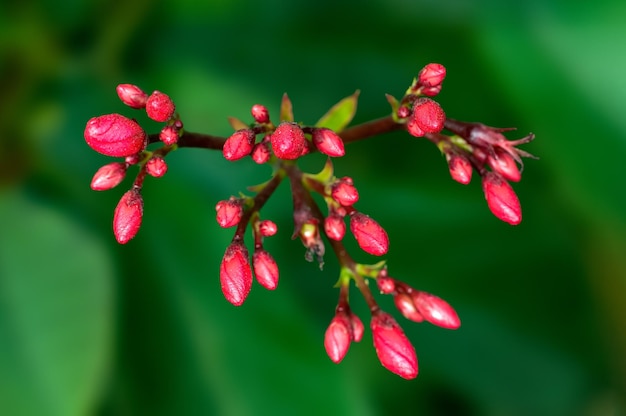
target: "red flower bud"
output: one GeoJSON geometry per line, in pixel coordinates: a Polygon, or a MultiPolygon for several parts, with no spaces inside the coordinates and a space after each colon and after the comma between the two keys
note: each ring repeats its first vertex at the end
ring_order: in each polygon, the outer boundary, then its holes
{"type": "Polygon", "coordinates": [[[277,232],[277,226],[273,221],[269,220],[264,220],[259,223],[259,230],[260,234],[264,237],[269,237],[275,235],[277,232]]]}
{"type": "Polygon", "coordinates": [[[344,156],[345,152],[343,141],[335,132],[327,128],[317,128],[313,130],[312,137],[312,142],[320,152],[332,157],[339,157],[344,156]]]}
{"type": "Polygon", "coordinates": [[[350,228],[352,233],[355,237],[360,247],[366,252],[373,255],[380,256],[386,254],[388,250],[389,244],[388,236],[385,230],[374,220],[370,217],[360,212],[352,212],[350,219],[350,228]]]}
{"type": "Polygon", "coordinates": [[[421,70],[418,75],[418,81],[420,85],[427,87],[432,87],[439,86],[443,81],[446,75],[446,69],[443,65],[435,63],[430,63],[421,70]]]}
{"type": "Polygon", "coordinates": [[[130,84],[119,84],[116,89],[118,95],[122,102],[126,105],[132,108],[138,109],[145,108],[148,97],[148,95],[138,87],[134,85],[130,84]]]}
{"type": "Polygon", "coordinates": [[[296,159],[301,156],[306,147],[306,138],[301,128],[297,124],[285,122],[279,125],[271,136],[271,142],[273,151],[276,156],[281,159],[296,159]]]}
{"type": "Polygon", "coordinates": [[[497,218],[512,225],[516,225],[520,223],[522,219],[521,206],[518,198],[511,186],[503,177],[496,173],[492,172],[486,172],[482,179],[482,187],[490,210],[497,218]]]}
{"type": "Polygon", "coordinates": [[[91,183],[91,189],[98,191],[102,191],[111,189],[121,183],[125,176],[127,169],[126,163],[120,162],[114,162],[103,166],[95,173],[91,183]]]}
{"type": "Polygon", "coordinates": [[[441,83],[440,85],[435,86],[431,87],[421,87],[420,91],[422,95],[428,96],[430,97],[435,96],[441,91],[442,87],[441,83]]]}
{"type": "Polygon", "coordinates": [[[350,313],[350,319],[352,327],[352,337],[354,342],[360,342],[362,338],[364,331],[364,326],[362,322],[358,316],[352,313],[350,313]]]}
{"type": "Polygon", "coordinates": [[[418,322],[422,322],[425,318],[418,312],[411,296],[405,293],[399,293],[394,296],[394,303],[397,308],[402,314],[406,318],[413,321],[418,322]]]}
{"type": "Polygon", "coordinates": [[[390,294],[395,292],[396,288],[395,279],[386,275],[387,274],[380,273],[376,279],[378,287],[381,293],[386,294],[390,294]]]}
{"type": "Polygon", "coordinates": [[[133,238],[137,233],[141,225],[143,212],[143,200],[139,191],[135,189],[131,189],[124,194],[118,203],[114,213],[113,225],[113,229],[116,240],[121,244],[125,244],[133,238]]]}
{"type": "Polygon", "coordinates": [[[398,108],[397,113],[398,118],[407,118],[411,114],[411,110],[407,107],[406,106],[402,106],[398,108]]]}
{"type": "Polygon", "coordinates": [[[418,373],[418,364],[415,349],[405,335],[403,331],[392,316],[382,311],[379,311],[372,316],[371,325],[374,346],[378,357],[382,365],[390,371],[406,379],[412,379],[416,377],[418,373]]]}
{"type": "Polygon", "coordinates": [[[251,113],[256,122],[261,124],[268,123],[269,123],[270,120],[268,108],[264,106],[259,104],[254,104],[251,109],[251,113]]]}
{"type": "Polygon", "coordinates": [[[169,96],[159,91],[154,91],[148,98],[146,104],[146,111],[149,118],[158,122],[164,122],[169,120],[174,115],[175,109],[175,105],[169,96]]]}
{"type": "Polygon", "coordinates": [[[253,255],[253,266],[256,279],[262,286],[269,290],[273,290],[277,287],[279,276],[279,270],[274,258],[266,251],[262,249],[255,251],[253,255]]]}
{"type": "Polygon", "coordinates": [[[412,116],[410,120],[407,124],[407,128],[408,132],[416,137],[421,137],[425,134],[430,133],[439,133],[443,128],[446,117],[444,111],[437,102],[427,98],[419,98],[414,104],[412,116]]]}
{"type": "Polygon", "coordinates": [[[161,131],[159,135],[160,140],[166,145],[171,145],[177,143],[179,137],[178,132],[178,130],[173,126],[165,126],[161,131]]]}
{"type": "Polygon", "coordinates": [[[109,114],[90,119],[87,123],[84,133],[84,137],[88,145],[94,150],[105,155],[115,157],[124,157],[133,155],[144,150],[147,144],[147,137],[145,132],[136,121],[127,118],[119,114],[109,114]]]}
{"type": "Polygon", "coordinates": [[[343,217],[333,213],[324,219],[324,229],[327,236],[332,240],[341,241],[345,235],[346,230],[346,226],[343,217]]]}
{"type": "Polygon", "coordinates": [[[345,314],[338,313],[340,314],[335,315],[325,333],[324,345],[327,353],[331,360],[335,363],[340,363],[348,351],[352,338],[352,324],[345,314]]]}
{"type": "Polygon", "coordinates": [[[417,311],[426,321],[443,328],[452,329],[456,329],[460,327],[461,323],[456,311],[444,300],[434,295],[425,292],[417,291],[412,292],[412,299],[417,311]]]}
{"type": "Polygon", "coordinates": [[[252,150],[251,157],[256,164],[263,164],[268,162],[270,158],[271,154],[268,142],[263,141],[254,145],[252,150]]]}
{"type": "Polygon", "coordinates": [[[219,201],[216,205],[216,219],[218,223],[221,227],[226,228],[232,227],[238,224],[241,219],[243,214],[243,210],[242,201],[238,199],[232,198],[228,200],[219,201]]]}
{"type": "Polygon", "coordinates": [[[237,131],[228,138],[224,144],[223,149],[223,154],[226,160],[233,161],[243,158],[251,153],[254,145],[255,137],[255,133],[249,129],[243,129],[237,131]]]}
{"type": "Polygon", "coordinates": [[[460,183],[465,185],[470,183],[473,171],[473,168],[469,160],[465,156],[457,154],[446,154],[448,160],[449,170],[451,177],[456,181],[460,183]]]}
{"type": "Polygon", "coordinates": [[[168,167],[163,157],[159,156],[154,156],[146,162],[146,172],[150,175],[157,178],[163,176],[167,171],[168,167]]]}
{"type": "Polygon", "coordinates": [[[348,177],[344,177],[334,182],[331,188],[331,194],[332,198],[340,204],[344,206],[351,206],[357,202],[359,198],[359,195],[357,190],[353,184],[352,178],[348,177]]]}
{"type": "Polygon", "coordinates": [[[519,182],[521,179],[521,175],[516,162],[510,154],[501,148],[495,148],[493,154],[488,154],[486,161],[493,171],[498,173],[507,180],[515,182],[519,182]]]}
{"type": "Polygon", "coordinates": [[[220,266],[220,279],[222,291],[226,299],[235,306],[239,306],[244,302],[250,291],[252,284],[252,271],[249,264],[248,251],[242,243],[232,243],[226,250],[220,266]]]}
{"type": "Polygon", "coordinates": [[[135,154],[128,156],[125,157],[125,163],[127,163],[129,165],[134,165],[138,164],[141,160],[142,156],[142,153],[135,153],[135,154]]]}

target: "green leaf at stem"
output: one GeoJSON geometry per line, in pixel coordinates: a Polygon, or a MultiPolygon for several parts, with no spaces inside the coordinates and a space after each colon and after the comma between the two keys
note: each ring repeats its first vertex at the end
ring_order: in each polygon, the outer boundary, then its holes
{"type": "Polygon", "coordinates": [[[358,99],[361,90],[357,90],[351,95],[344,98],[330,108],[328,112],[321,117],[315,126],[320,127],[328,128],[337,132],[342,131],[352,120],[356,112],[358,99]]]}
{"type": "Polygon", "coordinates": [[[287,94],[288,93],[284,93],[281,103],[280,112],[280,121],[293,122],[294,120],[293,110],[292,103],[287,94]]]}

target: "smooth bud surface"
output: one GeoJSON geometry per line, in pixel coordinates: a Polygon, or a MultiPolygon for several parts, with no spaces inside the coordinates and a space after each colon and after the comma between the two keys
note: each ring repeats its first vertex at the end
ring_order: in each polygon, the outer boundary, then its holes
{"type": "Polygon", "coordinates": [[[351,326],[352,324],[344,314],[338,314],[332,320],[325,333],[324,344],[327,354],[334,363],[340,363],[345,356],[349,348],[352,338],[352,333],[351,326]]]}
{"type": "Polygon", "coordinates": [[[249,255],[247,250],[243,244],[239,243],[232,243],[226,250],[220,266],[220,280],[222,291],[226,299],[235,306],[240,306],[244,302],[250,291],[252,284],[252,271],[249,262],[249,255]]]}
{"type": "Polygon", "coordinates": [[[280,124],[272,134],[270,139],[273,151],[276,156],[281,159],[291,160],[296,159],[302,155],[306,150],[306,138],[301,128],[296,123],[285,123],[280,124]]]}
{"type": "Polygon", "coordinates": [[[259,224],[259,230],[260,234],[264,237],[269,237],[275,235],[277,232],[277,226],[273,221],[269,220],[262,220],[259,224]]]}
{"type": "Polygon", "coordinates": [[[350,315],[350,319],[352,327],[352,333],[353,341],[356,342],[361,342],[364,331],[364,326],[360,318],[356,315],[352,313],[350,315]]]}
{"type": "Polygon", "coordinates": [[[88,121],[84,133],[84,137],[88,145],[94,150],[107,156],[118,157],[125,157],[133,155],[144,150],[147,144],[147,137],[145,132],[136,121],[127,118],[119,114],[109,114],[101,116],[95,117],[88,121]]]}
{"type": "Polygon", "coordinates": [[[120,162],[114,162],[103,166],[95,173],[91,183],[91,189],[98,191],[102,191],[111,189],[121,183],[125,176],[127,169],[126,163],[120,162]]]}
{"type": "Polygon", "coordinates": [[[459,328],[461,324],[460,320],[456,312],[447,302],[440,298],[429,293],[419,291],[415,291],[412,295],[414,305],[421,316],[427,321],[442,328],[453,329],[459,328]]]}
{"type": "Polygon", "coordinates": [[[355,237],[359,246],[366,252],[373,255],[380,256],[387,253],[389,245],[389,240],[386,232],[378,223],[368,216],[359,212],[354,212],[350,218],[350,230],[355,237]]]}
{"type": "Polygon", "coordinates": [[[510,154],[504,150],[499,148],[495,148],[493,154],[488,154],[487,158],[487,162],[494,172],[498,173],[507,180],[514,182],[519,182],[521,179],[521,173],[514,158],[510,154]]]}
{"type": "Polygon", "coordinates": [[[377,282],[377,286],[381,293],[385,294],[389,294],[393,293],[396,289],[395,279],[386,275],[387,274],[380,273],[376,280],[377,282]]]}
{"type": "Polygon", "coordinates": [[[260,249],[262,250],[256,250],[253,255],[253,266],[256,279],[262,286],[269,290],[274,290],[277,286],[279,278],[279,270],[277,264],[272,256],[267,251],[260,249]]]}
{"type": "Polygon", "coordinates": [[[430,63],[421,70],[418,75],[418,80],[419,84],[428,87],[435,87],[440,85],[443,81],[446,75],[446,69],[443,65],[436,63],[430,63]]]}
{"type": "Polygon", "coordinates": [[[470,183],[472,177],[473,169],[472,165],[466,157],[457,154],[453,154],[448,157],[449,172],[452,178],[456,181],[462,184],[466,185],[470,183]]]}
{"type": "Polygon", "coordinates": [[[346,230],[346,226],[343,217],[336,214],[330,214],[324,221],[324,230],[329,239],[340,241],[344,238],[346,230]]]}
{"type": "Polygon", "coordinates": [[[148,95],[138,87],[134,85],[130,84],[120,84],[116,87],[116,91],[121,101],[126,105],[132,108],[138,109],[145,108],[148,97],[148,95]]]}
{"type": "Polygon", "coordinates": [[[371,325],[374,346],[378,357],[382,365],[390,371],[406,379],[412,379],[416,377],[418,373],[418,364],[415,349],[393,317],[386,313],[380,311],[372,316],[371,325]]]}
{"type": "Polygon", "coordinates": [[[141,225],[143,213],[143,200],[139,192],[135,190],[128,190],[122,197],[118,203],[114,212],[113,229],[116,240],[121,244],[125,244],[135,237],[141,225]]]}
{"type": "Polygon", "coordinates": [[[148,117],[157,122],[164,122],[169,120],[174,115],[175,109],[175,105],[169,96],[159,91],[154,91],[148,98],[146,104],[146,110],[148,117]]]}
{"type": "Polygon", "coordinates": [[[512,225],[516,225],[520,223],[522,219],[521,206],[518,198],[511,186],[503,177],[493,172],[487,172],[482,179],[482,188],[489,208],[494,215],[499,219],[512,225]]]}
{"type": "Polygon", "coordinates": [[[424,319],[420,313],[418,312],[411,296],[405,293],[399,293],[394,296],[394,303],[396,307],[402,314],[406,318],[415,322],[422,322],[424,319]]]}
{"type": "Polygon", "coordinates": [[[345,155],[345,148],[342,140],[333,130],[326,128],[317,128],[313,130],[312,137],[312,141],[316,148],[322,153],[332,157],[340,157],[345,155]]]}
{"type": "Polygon", "coordinates": [[[229,137],[224,144],[223,149],[224,158],[230,161],[234,161],[242,158],[250,154],[253,149],[255,139],[255,135],[253,131],[249,129],[242,129],[244,130],[239,130],[229,137]]]}

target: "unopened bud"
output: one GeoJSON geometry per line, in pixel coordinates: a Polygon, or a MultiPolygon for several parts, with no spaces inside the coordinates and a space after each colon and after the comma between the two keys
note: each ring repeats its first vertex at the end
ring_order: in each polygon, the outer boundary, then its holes
{"type": "Polygon", "coordinates": [[[324,345],[327,353],[331,360],[335,363],[341,362],[349,349],[352,338],[352,334],[351,323],[345,314],[337,313],[332,320],[325,333],[324,345]]]}
{"type": "Polygon", "coordinates": [[[386,294],[390,294],[395,292],[396,288],[395,279],[389,276],[384,273],[380,273],[376,279],[377,283],[377,286],[381,293],[386,294]]]}
{"type": "Polygon", "coordinates": [[[141,225],[143,213],[143,200],[138,190],[132,189],[124,194],[118,203],[114,212],[113,225],[113,229],[116,240],[121,244],[125,244],[133,238],[137,233],[141,225]]]}
{"type": "Polygon", "coordinates": [[[154,156],[146,162],[146,172],[150,175],[157,178],[162,177],[167,171],[168,167],[163,157],[159,156],[154,156]]]}
{"type": "Polygon", "coordinates": [[[250,291],[252,284],[252,271],[249,263],[248,252],[243,243],[232,243],[226,250],[220,266],[220,280],[222,291],[226,299],[235,306],[240,306],[244,302],[250,291]]]}
{"type": "Polygon", "coordinates": [[[223,147],[223,152],[224,158],[230,161],[234,161],[243,158],[251,153],[254,145],[255,137],[255,133],[249,129],[243,129],[237,131],[226,140],[223,147]]]}
{"type": "Polygon", "coordinates": [[[88,145],[94,150],[107,156],[118,157],[126,157],[140,152],[144,150],[147,144],[147,137],[145,132],[136,121],[127,118],[119,114],[109,114],[90,119],[87,123],[84,133],[84,137],[88,145]]]}
{"type": "Polygon", "coordinates": [[[345,148],[342,140],[333,130],[326,128],[315,128],[312,133],[312,141],[316,148],[322,153],[332,157],[340,157],[345,155],[345,148]]]}
{"type": "Polygon", "coordinates": [[[264,106],[259,104],[254,104],[251,109],[251,113],[256,122],[261,124],[268,123],[270,120],[268,108],[264,106]]]}
{"type": "Polygon", "coordinates": [[[273,221],[269,220],[262,220],[259,224],[259,230],[260,234],[264,237],[269,237],[275,235],[277,232],[277,226],[273,221]]]}
{"type": "Polygon", "coordinates": [[[465,185],[470,183],[473,171],[473,168],[470,162],[465,156],[458,154],[447,155],[449,170],[450,174],[453,179],[458,182],[465,185]]]}
{"type": "Polygon", "coordinates": [[[219,201],[216,205],[216,219],[218,223],[221,227],[226,228],[232,227],[239,224],[243,214],[243,210],[242,201],[239,199],[232,198],[228,200],[219,201]]]}
{"type": "Polygon", "coordinates": [[[172,145],[176,143],[177,143],[179,135],[178,134],[178,130],[173,126],[165,126],[161,131],[159,135],[160,140],[166,145],[172,145]]]}
{"type": "Polygon", "coordinates": [[[331,195],[333,199],[343,206],[351,206],[357,202],[359,198],[359,194],[356,188],[353,184],[352,178],[348,177],[344,177],[334,182],[331,188],[331,195]]]}
{"type": "Polygon", "coordinates": [[[499,219],[512,225],[516,225],[520,223],[522,219],[521,206],[518,198],[513,189],[510,185],[503,177],[496,173],[492,172],[486,172],[482,179],[482,188],[489,208],[494,215],[499,219]]]}
{"type": "Polygon", "coordinates": [[[406,318],[415,322],[422,322],[425,318],[418,312],[411,296],[405,293],[399,293],[394,296],[394,303],[396,307],[402,314],[406,318]]]}
{"type": "Polygon", "coordinates": [[[358,316],[352,313],[350,313],[350,319],[352,327],[352,333],[353,341],[356,342],[361,342],[364,331],[364,326],[362,322],[358,316]]]}
{"type": "Polygon", "coordinates": [[[119,84],[116,89],[118,95],[121,101],[126,105],[132,108],[138,109],[145,108],[148,97],[148,95],[138,87],[134,85],[130,84],[119,84]]]}
{"type": "Polygon", "coordinates": [[[268,162],[270,158],[271,154],[269,147],[269,142],[264,141],[254,145],[251,153],[251,157],[255,163],[259,164],[263,164],[268,162]]]}
{"type": "Polygon", "coordinates": [[[114,162],[103,166],[95,173],[91,182],[91,189],[98,191],[102,191],[111,189],[121,183],[125,176],[127,169],[126,163],[120,162],[114,162]]]}
{"type": "Polygon", "coordinates": [[[456,329],[460,327],[461,323],[456,311],[444,300],[436,296],[429,293],[418,291],[414,291],[412,294],[412,299],[417,311],[425,320],[437,326],[449,329],[456,329]]]}
{"type": "Polygon", "coordinates": [[[498,173],[507,180],[515,182],[519,182],[521,179],[521,174],[514,158],[506,151],[497,147],[494,150],[493,154],[488,154],[487,158],[487,162],[494,172],[498,173]]]}
{"type": "Polygon", "coordinates": [[[296,159],[302,155],[306,148],[306,138],[301,128],[297,124],[285,122],[279,125],[271,135],[271,142],[273,151],[276,156],[281,159],[285,159],[289,160],[296,159]]]}
{"type": "Polygon", "coordinates": [[[274,258],[266,251],[262,249],[255,251],[253,255],[253,266],[256,279],[262,286],[269,290],[273,290],[277,287],[279,276],[279,270],[274,258]]]}
{"type": "Polygon", "coordinates": [[[360,212],[352,212],[350,219],[350,230],[355,237],[359,246],[366,252],[373,255],[380,256],[387,253],[389,245],[389,240],[386,231],[374,220],[370,217],[360,212]]]}
{"type": "Polygon", "coordinates": [[[443,81],[446,75],[446,69],[443,65],[435,63],[430,63],[421,70],[418,75],[418,81],[420,85],[427,87],[432,87],[439,86],[443,81]]]}
{"type": "Polygon", "coordinates": [[[146,104],[146,110],[148,117],[158,122],[164,122],[169,120],[174,115],[175,109],[175,105],[169,96],[159,91],[154,91],[148,98],[146,104]]]}
{"type": "Polygon", "coordinates": [[[421,137],[428,133],[439,133],[443,128],[446,117],[444,111],[437,102],[427,98],[420,98],[415,101],[412,116],[407,125],[407,131],[415,137],[421,137]]]}
{"type": "Polygon", "coordinates": [[[416,377],[418,373],[418,364],[415,349],[405,335],[403,331],[392,316],[382,311],[379,311],[372,316],[371,325],[374,346],[378,357],[382,365],[390,371],[406,379],[412,379],[416,377]]]}
{"type": "Polygon", "coordinates": [[[324,229],[327,236],[332,240],[341,241],[345,235],[346,230],[346,226],[343,217],[333,213],[326,217],[324,221],[324,229]]]}

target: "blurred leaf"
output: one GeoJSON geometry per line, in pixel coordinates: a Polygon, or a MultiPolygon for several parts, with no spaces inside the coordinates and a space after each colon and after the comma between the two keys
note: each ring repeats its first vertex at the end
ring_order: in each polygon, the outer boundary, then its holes
{"type": "Polygon", "coordinates": [[[328,128],[337,132],[341,132],[352,120],[356,112],[359,94],[360,94],[360,90],[356,90],[353,94],[341,100],[328,110],[328,112],[321,117],[315,125],[317,127],[323,127],[328,128]]]}
{"type": "Polygon", "coordinates": [[[249,128],[249,127],[246,123],[235,117],[229,116],[228,121],[231,126],[235,131],[249,128]]]}
{"type": "Polygon", "coordinates": [[[292,122],[294,121],[294,117],[292,103],[287,94],[288,93],[284,93],[281,101],[280,112],[280,121],[292,122]]]}

